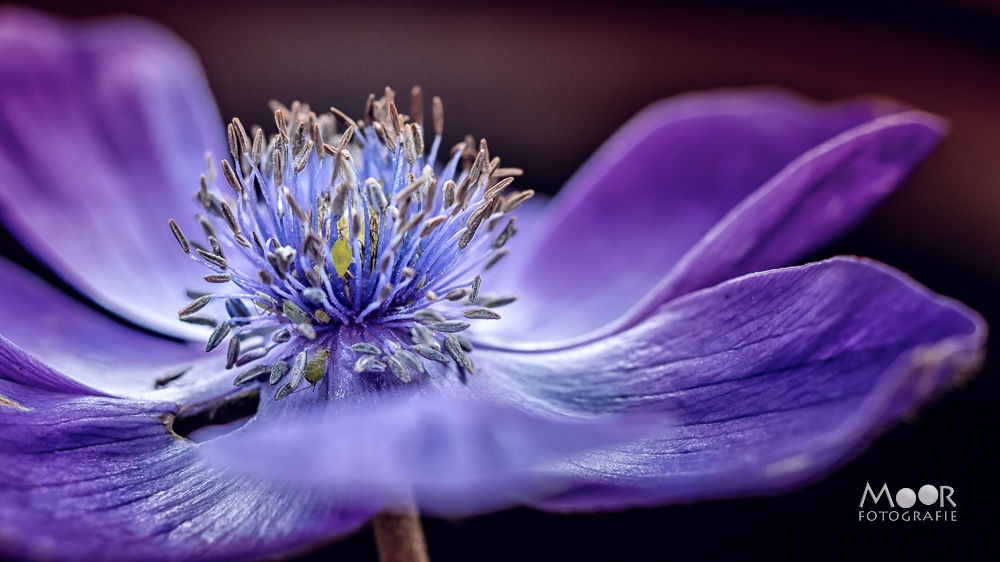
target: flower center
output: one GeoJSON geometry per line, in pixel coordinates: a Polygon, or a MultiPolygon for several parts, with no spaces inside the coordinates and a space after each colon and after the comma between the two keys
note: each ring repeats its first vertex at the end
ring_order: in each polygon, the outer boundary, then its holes
{"type": "Polygon", "coordinates": [[[516,232],[511,212],[534,194],[531,190],[502,195],[521,170],[499,167],[499,158],[491,158],[485,139],[477,147],[471,136],[455,147],[446,165],[436,165],[443,124],[441,99],[433,98],[434,141],[425,157],[421,91],[414,87],[411,116],[399,115],[390,88],[381,99],[369,96],[363,123],[356,122],[337,110],[318,116],[296,101],[290,109],[273,102],[277,131],[268,141],[260,128],[252,128],[252,140],[237,118],[227,128],[232,161],[221,161],[222,173],[233,194],[216,190],[211,154],[196,197],[206,212],[197,216],[208,241],[207,247],[187,239],[173,219],[169,225],[183,251],[210,270],[204,281],[227,286],[222,292],[188,292],[193,301],[179,312],[180,320],[214,327],[205,351],[211,351],[229,338],[226,369],[248,366],[234,379],[237,386],[267,376],[272,386],[288,378],[276,391],[275,399],[283,399],[307,383],[314,386],[325,376],[342,327],[360,325],[366,338],[349,347],[356,354],[355,373],[391,371],[403,383],[424,374],[427,360],[474,372],[471,343],[460,334],[475,320],[500,319],[495,309],[517,298],[481,295],[482,275],[507,253],[506,243],[516,232]],[[201,312],[213,301],[224,301],[227,317],[220,319],[201,312]],[[344,129],[335,147],[323,140],[335,138],[338,121],[344,129]]]}

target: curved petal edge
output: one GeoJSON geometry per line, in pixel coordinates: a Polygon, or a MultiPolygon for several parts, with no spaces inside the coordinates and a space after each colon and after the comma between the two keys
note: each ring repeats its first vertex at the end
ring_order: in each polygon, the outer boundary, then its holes
{"type": "Polygon", "coordinates": [[[221,156],[224,145],[219,116],[196,58],[189,48],[166,30],[137,18],[121,18],[99,23],[77,24],[51,19],[31,11],[7,7],[0,11],[0,130],[0,218],[21,243],[62,278],[101,305],[132,322],[172,336],[204,338],[204,328],[177,322],[176,311],[186,303],[184,291],[200,279],[201,268],[181,252],[166,223],[172,217],[188,232],[199,231],[193,195],[205,166],[205,151],[221,156]]]}
{"type": "Polygon", "coordinates": [[[610,509],[778,492],[819,478],[864,448],[872,439],[932,397],[965,380],[981,366],[987,328],[980,316],[957,301],[936,295],[898,271],[870,260],[842,257],[804,266],[752,274],[674,299],[629,330],[583,346],[550,352],[477,351],[483,377],[475,379],[473,389],[536,411],[581,416],[627,411],[661,412],[679,423],[655,438],[637,441],[605,455],[585,455],[562,467],[578,479],[579,488],[540,504],[545,510],[610,509]]]}

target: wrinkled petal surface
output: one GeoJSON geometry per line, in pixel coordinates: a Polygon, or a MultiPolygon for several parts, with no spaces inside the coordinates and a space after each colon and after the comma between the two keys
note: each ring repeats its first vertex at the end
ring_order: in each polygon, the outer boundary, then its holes
{"type": "Polygon", "coordinates": [[[5,9],[0,12],[0,140],[0,217],[21,242],[68,282],[101,305],[134,322],[173,336],[204,336],[204,329],[177,322],[176,311],[186,303],[185,292],[205,271],[182,253],[166,225],[173,217],[189,235],[198,232],[193,195],[205,166],[205,150],[222,155],[220,120],[195,56],[187,47],[163,29],[138,20],[124,19],[77,26],[18,9],[5,9]]]}
{"type": "MultiPolygon", "coordinates": [[[[246,385],[245,389],[258,388],[262,397],[257,415],[230,437],[206,443],[199,451],[212,463],[258,479],[300,485],[329,496],[375,500],[402,507],[416,501],[422,513],[454,515],[488,511],[528,502],[566,489],[567,477],[549,472],[549,465],[574,453],[633,440],[663,427],[670,421],[660,416],[611,416],[595,420],[568,419],[564,416],[539,417],[513,406],[473,397],[465,383],[469,375],[459,373],[454,365],[425,362],[426,373],[412,373],[414,380],[404,384],[389,371],[356,373],[353,368],[358,355],[348,347],[359,342],[375,343],[390,334],[372,332],[371,327],[348,326],[340,331],[329,359],[326,376],[313,388],[304,382],[294,394],[281,400],[273,400],[277,387],[264,380],[246,385]]],[[[276,350],[271,360],[287,353],[276,350]]]]}
{"type": "Polygon", "coordinates": [[[252,482],[214,468],[197,457],[197,445],[171,434],[165,426],[175,413],[170,404],[134,401],[85,394],[85,389],[42,366],[7,341],[0,339],[0,502],[0,553],[34,559],[87,560],[253,560],[296,551],[358,527],[379,508],[370,503],[345,506],[279,485],[252,482]]]}
{"type": "Polygon", "coordinates": [[[679,422],[656,438],[639,441],[608,454],[583,456],[564,468],[580,480],[579,489],[542,504],[556,510],[616,508],[781,491],[819,477],[860,450],[871,439],[932,396],[974,371],[980,364],[987,330],[980,316],[955,301],[935,295],[901,273],[881,264],[854,258],[837,258],[816,264],[749,275],[674,300],[630,330],[586,346],[553,352],[529,354],[480,350],[476,352],[482,375],[469,382],[475,390],[510,398],[534,410],[586,416],[626,411],[663,412],[679,422]]]}
{"type": "Polygon", "coordinates": [[[517,408],[476,400],[451,398],[435,392],[408,397],[383,397],[360,407],[333,407],[328,413],[283,420],[282,424],[258,425],[255,432],[245,432],[237,438],[205,443],[200,452],[210,460],[237,471],[272,481],[300,484],[341,497],[376,498],[399,506],[415,500],[422,512],[440,514],[479,513],[521,503],[559,491],[565,480],[544,473],[545,467],[574,453],[631,440],[651,432],[653,423],[660,427],[666,423],[648,416],[629,416],[590,422],[569,422],[532,416],[517,408]]]}
{"type": "Polygon", "coordinates": [[[719,91],[681,96],[649,107],[614,135],[567,185],[554,202],[518,278],[522,298],[494,328],[508,339],[543,348],[590,340],[626,327],[650,307],[634,307],[645,297],[660,303],[680,293],[657,299],[656,287],[670,271],[685,278],[674,285],[692,291],[750,271],[784,265],[821,245],[859,220],[919,162],[942,134],[940,121],[921,113],[905,126],[887,115],[902,111],[902,106],[878,98],[820,105],[781,91],[719,91]],[[734,259],[724,261],[712,241],[738,242],[728,250],[734,259]],[[775,208],[762,217],[751,203],[765,197],[775,208]],[[803,228],[816,218],[820,228],[803,228]]]}

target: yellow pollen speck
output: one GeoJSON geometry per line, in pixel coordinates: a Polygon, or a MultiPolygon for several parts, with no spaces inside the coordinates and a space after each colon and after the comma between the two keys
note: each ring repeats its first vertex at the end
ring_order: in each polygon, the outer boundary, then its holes
{"type": "Polygon", "coordinates": [[[323,323],[328,323],[331,321],[331,317],[323,310],[317,310],[314,314],[317,320],[323,323]]]}
{"type": "Polygon", "coordinates": [[[331,250],[331,255],[336,272],[339,278],[344,277],[351,262],[352,256],[350,245],[344,237],[340,237],[334,244],[331,250]]]}

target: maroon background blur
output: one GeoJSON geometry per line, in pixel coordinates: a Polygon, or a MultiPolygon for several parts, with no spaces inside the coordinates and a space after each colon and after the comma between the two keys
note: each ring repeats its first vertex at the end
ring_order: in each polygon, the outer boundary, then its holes
{"type": "MultiPolygon", "coordinates": [[[[446,146],[468,133],[489,138],[491,152],[527,172],[519,185],[553,192],[617,126],[655,99],[695,89],[762,84],[782,85],[823,100],[878,92],[950,118],[954,132],[889,203],[856,232],[816,258],[841,252],[867,255],[904,269],[937,291],[964,300],[1000,327],[1000,68],[1000,6],[993,2],[820,2],[804,7],[792,2],[680,2],[662,6],[623,0],[605,3],[577,2],[571,7],[545,1],[525,2],[505,7],[456,2],[403,7],[373,2],[281,2],[203,3],[38,2],[34,5],[75,17],[130,12],[157,20],[191,44],[201,57],[223,117],[269,123],[266,101],[299,99],[321,108],[332,105],[359,116],[367,94],[391,85],[404,97],[414,83],[445,100],[446,146]]],[[[777,498],[747,499],[610,514],[552,515],[521,509],[459,521],[425,520],[433,560],[649,560],[772,555],[807,558],[840,558],[892,553],[898,557],[977,553],[997,525],[998,366],[991,358],[981,377],[922,412],[917,420],[892,431],[854,462],[814,486],[777,498]],[[856,506],[866,481],[915,488],[927,483],[954,486],[959,510],[957,523],[858,523],[856,506]]],[[[371,531],[365,530],[306,559],[375,559],[371,531]]]]}

